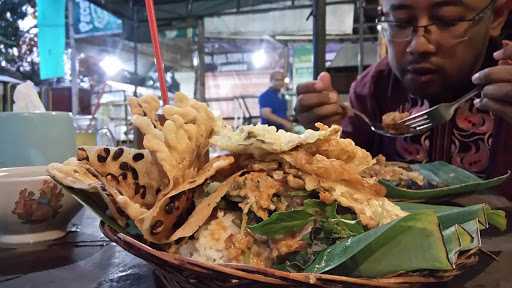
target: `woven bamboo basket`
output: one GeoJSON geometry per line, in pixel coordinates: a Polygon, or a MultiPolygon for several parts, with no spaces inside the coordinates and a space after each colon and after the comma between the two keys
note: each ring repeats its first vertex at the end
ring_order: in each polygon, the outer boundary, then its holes
{"type": "Polygon", "coordinates": [[[171,288],[232,287],[334,287],[415,287],[430,286],[434,283],[446,282],[462,272],[470,266],[478,262],[478,248],[472,250],[460,255],[454,269],[446,272],[435,272],[429,271],[413,273],[404,273],[376,279],[350,277],[325,274],[301,273],[292,273],[271,269],[239,264],[211,264],[157,250],[129,236],[119,233],[109,226],[102,222],[99,227],[105,236],[128,252],[150,263],[165,286],[171,288]]]}

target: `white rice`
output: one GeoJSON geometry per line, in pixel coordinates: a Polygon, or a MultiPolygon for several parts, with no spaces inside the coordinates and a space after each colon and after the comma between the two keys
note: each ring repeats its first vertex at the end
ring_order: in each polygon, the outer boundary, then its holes
{"type": "Polygon", "coordinates": [[[195,235],[195,239],[187,242],[181,245],[178,250],[179,254],[183,256],[202,261],[213,263],[223,263],[230,262],[226,253],[225,240],[231,235],[237,235],[240,233],[240,229],[233,223],[233,219],[236,217],[235,214],[229,213],[224,214],[222,211],[219,211],[216,219],[213,220],[206,225],[203,225],[195,235]]]}

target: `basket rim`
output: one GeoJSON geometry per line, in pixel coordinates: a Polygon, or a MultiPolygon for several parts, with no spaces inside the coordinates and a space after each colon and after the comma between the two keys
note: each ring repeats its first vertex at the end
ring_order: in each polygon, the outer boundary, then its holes
{"type": "Polygon", "coordinates": [[[131,236],[117,231],[104,222],[100,221],[100,230],[106,237],[129,253],[146,261],[160,269],[186,270],[204,276],[226,280],[226,277],[235,280],[252,281],[256,283],[281,286],[291,286],[295,285],[323,287],[329,284],[343,284],[362,285],[376,287],[407,287],[411,285],[446,282],[462,272],[462,268],[475,264],[478,260],[476,253],[479,249],[478,247],[464,254],[454,269],[427,275],[423,275],[419,273],[402,273],[380,278],[359,278],[347,276],[311,273],[298,273],[282,271],[275,269],[235,263],[215,264],[197,260],[155,249],[139,241],[131,236]]]}

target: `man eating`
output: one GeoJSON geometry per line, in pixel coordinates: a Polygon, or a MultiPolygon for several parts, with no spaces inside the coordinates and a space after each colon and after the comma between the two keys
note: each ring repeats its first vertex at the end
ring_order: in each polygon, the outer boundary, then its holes
{"type": "MultiPolygon", "coordinates": [[[[512,153],[508,150],[512,145],[512,64],[512,46],[500,38],[512,4],[509,0],[383,0],[379,26],[388,46],[388,56],[369,68],[353,83],[349,97],[350,106],[362,112],[373,122],[380,122],[384,114],[391,112],[407,112],[413,114],[441,103],[452,102],[477,86],[482,88],[480,95],[462,104],[450,120],[419,135],[397,138],[378,135],[372,132],[366,123],[356,116],[344,117],[345,113],[343,106],[339,104],[339,97],[332,87],[330,75],[325,72],[319,75],[318,80],[302,84],[297,87],[299,97],[295,109],[297,118],[303,126],[310,128],[317,122],[343,125],[343,136],[353,139],[356,144],[364,148],[374,155],[383,154],[388,160],[411,162],[430,162],[440,160],[451,163],[482,177],[493,177],[502,175],[512,168],[512,153]]],[[[501,187],[508,198],[512,199],[512,180],[501,187]]]]}

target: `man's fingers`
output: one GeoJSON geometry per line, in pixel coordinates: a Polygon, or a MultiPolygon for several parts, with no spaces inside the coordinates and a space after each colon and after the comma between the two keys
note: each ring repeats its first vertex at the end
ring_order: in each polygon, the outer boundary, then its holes
{"type": "Polygon", "coordinates": [[[323,73],[320,73],[317,80],[303,83],[299,84],[296,89],[297,95],[313,93],[319,92],[330,91],[334,90],[332,84],[332,79],[330,74],[326,72],[321,72],[323,73]]]}
{"type": "Polygon", "coordinates": [[[303,113],[297,114],[297,117],[301,124],[306,127],[309,128],[313,127],[316,122],[321,122],[321,120],[335,116],[341,116],[343,113],[343,111],[339,104],[330,104],[314,108],[308,111],[303,113]]]}
{"type": "Polygon", "coordinates": [[[332,80],[331,75],[327,72],[321,72],[318,77],[318,78],[316,82],[315,88],[319,90],[320,91],[329,91],[334,90],[332,86],[332,80]]]}
{"type": "Polygon", "coordinates": [[[475,100],[475,105],[480,109],[490,111],[505,119],[507,122],[512,123],[512,105],[509,103],[483,98],[475,100]]]}
{"type": "Polygon", "coordinates": [[[482,95],[483,97],[488,99],[512,103],[512,83],[497,83],[495,84],[491,84],[484,87],[482,91],[482,95]]]}
{"type": "Polygon", "coordinates": [[[316,88],[317,84],[317,81],[311,81],[309,82],[302,83],[298,85],[297,86],[296,91],[297,95],[307,94],[312,93],[317,93],[322,91],[316,88]]]}
{"type": "Polygon", "coordinates": [[[337,119],[330,119],[336,116],[341,119],[345,112],[340,106],[338,93],[333,89],[331,76],[327,72],[323,72],[318,76],[318,80],[301,84],[297,86],[297,95],[299,95],[295,108],[296,117],[302,125],[308,128],[313,128],[316,122],[321,122],[330,126],[337,119]],[[321,120],[330,121],[326,124],[321,120]]]}
{"type": "Polygon", "coordinates": [[[473,83],[477,85],[482,85],[492,83],[508,82],[512,82],[512,66],[506,65],[501,66],[497,66],[485,69],[479,72],[472,77],[473,83]]]}
{"type": "Polygon", "coordinates": [[[336,92],[332,91],[332,92],[317,93],[303,94],[299,96],[295,108],[295,112],[300,113],[311,109],[315,107],[318,107],[326,105],[338,103],[339,96],[336,92]]]}
{"type": "Polygon", "coordinates": [[[323,118],[337,114],[342,114],[344,111],[338,103],[334,103],[336,104],[331,104],[318,107],[311,110],[311,112],[312,112],[320,116],[320,118],[323,118]]]}
{"type": "Polygon", "coordinates": [[[512,45],[510,41],[503,41],[503,48],[500,50],[494,53],[494,55],[493,55],[496,60],[512,60],[512,45]]]}

